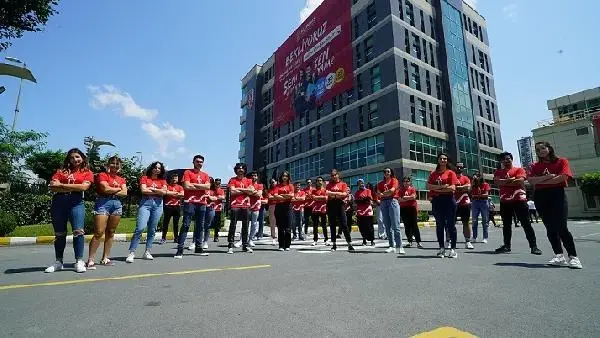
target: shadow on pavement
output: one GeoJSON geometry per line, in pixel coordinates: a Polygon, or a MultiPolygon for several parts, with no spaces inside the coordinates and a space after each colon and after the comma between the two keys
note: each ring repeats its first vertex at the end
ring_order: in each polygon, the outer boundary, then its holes
{"type": "Polygon", "coordinates": [[[25,273],[40,272],[44,272],[46,268],[47,267],[28,267],[24,268],[8,269],[3,272],[6,274],[16,274],[25,273]]]}
{"type": "Polygon", "coordinates": [[[493,255],[498,255],[494,252],[496,251],[466,251],[463,253],[468,254],[476,254],[493,255]]]}
{"type": "Polygon", "coordinates": [[[549,266],[545,264],[535,263],[514,262],[508,263],[498,262],[500,263],[498,263],[493,264],[497,266],[510,267],[514,267],[531,268],[535,269],[540,268],[556,268],[558,267],[549,266]]]}
{"type": "Polygon", "coordinates": [[[439,257],[431,255],[398,255],[397,258],[406,259],[440,259],[439,257]]]}

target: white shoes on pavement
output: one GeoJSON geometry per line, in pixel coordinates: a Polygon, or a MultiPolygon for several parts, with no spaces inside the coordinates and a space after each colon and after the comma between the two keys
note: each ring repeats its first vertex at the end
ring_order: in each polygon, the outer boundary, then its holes
{"type": "Polygon", "coordinates": [[[56,271],[64,269],[63,268],[63,263],[59,261],[55,261],[52,265],[45,269],[45,273],[52,273],[56,271]]]}

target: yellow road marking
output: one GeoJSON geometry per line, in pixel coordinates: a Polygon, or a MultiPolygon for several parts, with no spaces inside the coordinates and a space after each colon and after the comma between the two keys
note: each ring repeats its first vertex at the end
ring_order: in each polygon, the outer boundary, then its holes
{"type": "Polygon", "coordinates": [[[133,275],[113,277],[95,278],[72,280],[26,284],[22,284],[4,285],[0,286],[0,291],[6,290],[27,288],[49,286],[55,286],[75,284],[89,283],[107,281],[114,281],[135,279],[155,277],[184,275],[201,273],[240,270],[247,270],[265,268],[271,267],[271,265],[254,265],[252,266],[231,267],[219,268],[214,268],[182,271],[158,273],[153,273],[133,275]]]}
{"type": "Polygon", "coordinates": [[[477,338],[476,336],[471,334],[467,332],[461,331],[455,328],[449,327],[441,327],[431,331],[425,332],[413,336],[410,338],[477,338]]]}

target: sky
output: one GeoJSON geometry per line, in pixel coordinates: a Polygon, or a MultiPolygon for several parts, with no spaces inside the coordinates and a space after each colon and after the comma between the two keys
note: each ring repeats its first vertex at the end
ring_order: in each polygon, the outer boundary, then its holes
{"type": "MultiPolygon", "coordinates": [[[[103,148],[102,153],[118,153],[123,156],[141,156],[145,165],[159,159],[170,169],[190,166],[193,154],[205,155],[205,169],[214,177],[232,176],[232,166],[237,161],[241,91],[241,79],[254,64],[264,62],[321,1],[313,0],[200,1],[196,0],[161,1],[157,0],[106,0],[72,1],[62,0],[58,8],[60,13],[50,20],[44,32],[28,33],[0,56],[13,56],[25,61],[38,80],[38,84],[24,83],[17,128],[48,132],[47,148],[67,150],[72,147],[83,147],[83,137],[88,136],[113,142],[117,148],[103,148]]],[[[600,68],[596,61],[600,51],[595,24],[600,7],[600,1],[580,0],[566,3],[558,0],[547,0],[543,7],[538,0],[469,0],[487,20],[504,148],[517,155],[516,139],[529,135],[538,121],[551,118],[546,100],[600,85],[600,68]]],[[[3,76],[1,84],[8,88],[0,97],[0,116],[11,124],[19,82],[15,79],[3,76]]]]}

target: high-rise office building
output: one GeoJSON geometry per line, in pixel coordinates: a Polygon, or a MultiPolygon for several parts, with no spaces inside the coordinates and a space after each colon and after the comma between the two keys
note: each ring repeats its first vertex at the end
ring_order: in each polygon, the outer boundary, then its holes
{"type": "Polygon", "coordinates": [[[528,137],[523,137],[517,141],[520,162],[522,167],[529,170],[531,166],[537,159],[534,148],[534,140],[532,136],[526,136],[528,137]]]}
{"type": "Polygon", "coordinates": [[[341,170],[344,179],[354,188],[358,177],[374,184],[381,179],[383,167],[392,167],[398,177],[411,175],[423,208],[428,208],[426,180],[436,165],[436,157],[441,153],[448,153],[454,162],[463,162],[469,171],[481,170],[489,180],[498,165],[497,155],[501,152],[502,142],[486,22],[482,16],[461,0],[325,0],[265,63],[254,66],[242,79],[242,106],[239,159],[269,178],[275,172],[290,171],[294,182],[326,174],[333,168],[341,170]]]}

